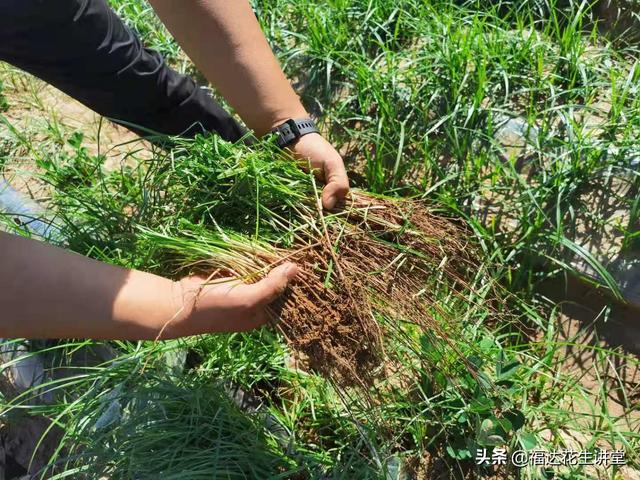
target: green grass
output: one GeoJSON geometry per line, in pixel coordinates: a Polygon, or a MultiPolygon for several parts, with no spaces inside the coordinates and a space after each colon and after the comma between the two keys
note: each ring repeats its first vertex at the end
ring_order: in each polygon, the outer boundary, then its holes
{"type": "MultiPolygon", "coordinates": [[[[636,49],[616,50],[589,30],[584,31],[588,9],[572,6],[560,11],[551,8],[550,18],[538,19],[525,1],[500,13],[486,2],[457,5],[446,2],[330,2],[331,8],[311,2],[261,2],[260,17],[275,44],[288,47],[278,52],[291,77],[301,79],[303,95],[310,109],[322,104],[322,117],[334,143],[343,149],[351,143],[354,147],[346,156],[352,167],[363,174],[363,184],[378,192],[425,193],[470,218],[486,240],[501,247],[490,252],[503,260],[516,286],[529,283],[529,274],[545,255],[562,260],[562,238],[573,238],[575,217],[590,211],[580,196],[609,173],[630,176],[635,189],[639,178],[629,164],[637,155],[639,97],[637,87],[640,71],[636,49]],[[503,118],[517,117],[536,134],[525,134],[527,148],[514,157],[505,157],[494,137],[503,118]],[[599,115],[603,124],[597,129],[589,129],[579,115],[599,115]],[[611,103],[609,112],[598,111],[602,99],[611,103]],[[490,198],[495,203],[492,214],[483,218],[490,198]]],[[[634,196],[621,200],[630,209],[634,196]]]]}
{"type": "MultiPolygon", "coordinates": [[[[304,471],[317,478],[383,478],[400,459],[407,461],[428,451],[443,457],[453,471],[468,469],[476,447],[508,443],[512,448],[561,445],[563,430],[589,431],[594,442],[598,437],[634,449],[638,438],[602,411],[579,413],[560,407],[565,397],[589,398],[574,379],[556,370],[558,347],[551,335],[547,343],[533,344],[519,329],[523,320],[547,327],[545,318],[515,299],[497,308],[504,320],[521,310],[520,316],[496,325],[496,306],[484,300],[496,278],[489,275],[472,290],[476,298],[454,296],[445,283],[437,283],[432,294],[438,306],[432,313],[452,341],[446,342],[437,334],[378,318],[390,331],[386,347],[397,355],[401,368],[375,393],[383,396],[374,406],[357,391],[338,389],[328,380],[291,369],[287,363],[288,351],[279,337],[268,330],[241,335],[203,337],[159,345],[148,343],[118,345],[119,358],[72,377],[54,381],[48,388],[59,393],[53,406],[28,408],[32,400],[29,394],[8,404],[7,413],[20,408],[47,415],[68,432],[56,463],[42,475],[83,475],[88,479],[110,474],[115,478],[151,478],[174,475],[178,478],[206,478],[217,472],[224,478],[264,478],[304,471]],[[294,436],[285,446],[263,424],[265,411],[247,416],[218,394],[201,406],[202,394],[223,381],[231,381],[261,396],[266,411],[294,436]],[[191,368],[175,373],[164,352],[186,350],[199,359],[191,368]],[[235,428],[252,429],[254,458],[246,453],[244,436],[230,438],[235,428]],[[395,384],[404,376],[415,379],[409,388],[395,384]],[[538,436],[541,426],[552,431],[551,441],[538,436]],[[177,438],[185,439],[158,446],[158,437],[177,438]],[[151,394],[154,408],[137,409],[151,394]],[[609,427],[590,431],[592,421],[609,427]],[[157,450],[158,459],[138,453],[157,450]],[[194,468],[181,474],[186,465],[194,468]],[[230,432],[223,438],[217,432],[230,432]]],[[[314,197],[312,178],[287,161],[276,161],[268,144],[255,149],[230,145],[215,138],[182,142],[169,153],[158,152],[152,161],[124,162],[121,170],[104,172],[101,158],[88,155],[82,144],[72,139],[73,152],[39,159],[43,179],[55,186],[52,207],[72,249],[115,264],[173,275],[186,264],[229,256],[237,263],[254,237],[280,245],[289,245],[291,237],[282,233],[305,227],[304,204],[314,197]]],[[[69,362],[74,346],[61,344],[60,367],[69,362]]]]}
{"type": "MultiPolygon", "coordinates": [[[[117,360],[82,370],[74,377],[52,381],[56,403],[38,407],[30,394],[3,404],[6,416],[20,410],[53,418],[66,434],[62,449],[41,478],[283,478],[305,472],[311,478],[393,478],[394,469],[426,455],[441,459],[452,473],[486,474],[470,460],[478,447],[564,448],[569,433],[583,434],[585,449],[604,444],[626,449],[630,466],[638,469],[639,432],[632,401],[620,419],[608,411],[607,397],[621,379],[601,380],[597,392],[588,391],[575,372],[563,370],[565,345],[593,354],[595,374],[609,373],[609,364],[638,362],[621,352],[582,343],[580,338],[558,339],[558,311],[532,293],[538,280],[570,269],[568,254],[583,257],[615,295],[618,287],[599,260],[576,242],[577,221],[586,217],[603,230],[610,220],[585,200],[585,193],[617,176],[629,179],[630,192],[616,201],[631,213],[628,225],[616,225],[627,249],[637,244],[638,139],[640,131],[638,51],[599,36],[587,3],[443,1],[270,0],[256,3],[258,18],[288,73],[327,134],[344,155],[356,184],[376,193],[424,198],[467,222],[483,255],[482,273],[466,296],[454,296],[450,284],[435,282],[430,295],[441,308],[431,312],[449,334],[447,338],[378,318],[390,331],[387,347],[400,358],[400,372],[411,372],[412,385],[388,384],[381,401],[373,406],[357,391],[340,389],[327,379],[291,369],[285,342],[269,329],[242,335],[207,336],[160,344],[117,344],[117,360]],[[219,392],[231,381],[263,399],[259,412],[241,411],[219,392]],[[519,118],[525,128],[523,147],[507,150],[496,139],[507,118],[519,118]],[[497,306],[485,300],[494,286],[513,293],[497,306]],[[190,351],[187,368],[176,371],[170,356],[190,351]],[[600,118],[598,128],[590,127],[586,114],[600,118]],[[272,434],[273,418],[287,434],[272,434]]],[[[37,162],[42,179],[55,187],[50,204],[73,250],[108,262],[172,276],[184,273],[186,264],[216,256],[240,261],[245,245],[258,241],[288,247],[307,222],[300,217],[315,196],[312,179],[287,161],[277,161],[268,144],[253,149],[210,139],[180,142],[170,152],[156,151],[152,161],[126,158],[118,171],[105,171],[102,158],[87,154],[81,134],[66,132],[49,124],[46,143],[9,131],[5,157],[24,150],[37,162]]],[[[176,61],[180,52],[144,3],[132,0],[112,2],[149,44],[176,61]]],[[[58,366],[67,365],[79,344],[71,342],[52,348],[58,366]]],[[[557,471],[558,478],[592,478],[589,470],[557,471]]],[[[548,474],[532,467],[519,473],[524,478],[550,478],[548,474]]]]}
{"type": "Polygon", "coordinates": [[[0,112],[4,111],[8,109],[8,103],[6,98],[4,94],[3,93],[3,84],[0,80],[0,112]]]}

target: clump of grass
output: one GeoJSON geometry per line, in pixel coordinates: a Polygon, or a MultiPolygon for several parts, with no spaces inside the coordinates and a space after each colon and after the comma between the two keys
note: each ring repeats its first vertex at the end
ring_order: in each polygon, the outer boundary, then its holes
{"type": "Polygon", "coordinates": [[[164,275],[184,274],[186,265],[213,280],[230,276],[252,281],[283,260],[297,261],[303,270],[299,280],[279,303],[272,306],[272,317],[291,345],[312,369],[325,373],[339,383],[361,383],[380,374],[384,335],[374,317],[396,318],[437,332],[440,328],[431,311],[438,304],[427,291],[442,283],[464,297],[479,271],[462,227],[429,211],[421,202],[371,196],[363,192],[352,193],[344,210],[325,215],[318,206],[317,187],[312,175],[301,171],[295,163],[273,159],[278,154],[267,145],[255,150],[244,150],[213,138],[200,138],[192,142],[182,142],[168,157],[160,156],[145,168],[143,189],[128,192],[112,182],[128,181],[122,174],[111,175],[95,184],[87,184],[90,162],[74,163],[72,169],[50,170],[60,209],[67,225],[69,243],[88,253],[108,239],[119,238],[131,243],[134,256],[137,243],[149,248],[144,257],[148,267],[155,267],[154,256],[164,263],[157,270],[164,275]],[[111,191],[116,186],[128,204],[119,203],[111,191]],[[106,194],[112,203],[102,202],[106,194]]]}
{"type": "MultiPolygon", "coordinates": [[[[339,266],[349,260],[347,232],[355,232],[399,258],[376,276],[358,275],[357,281],[398,283],[414,261],[423,272],[434,272],[419,290],[409,284],[425,322],[406,322],[415,312],[413,303],[385,291],[384,302],[366,304],[381,332],[384,359],[372,384],[353,388],[327,380],[302,361],[305,344],[297,346],[273,330],[160,343],[116,344],[118,358],[47,386],[59,395],[52,406],[36,407],[30,394],[3,402],[4,414],[20,410],[48,416],[70,434],[42,478],[59,468],[60,475],[73,476],[92,459],[86,477],[155,470],[126,437],[132,430],[142,443],[147,434],[163,476],[177,476],[191,458],[207,474],[293,476],[301,472],[312,478],[391,478],[400,467],[428,478],[443,470],[476,476],[491,474],[543,478],[547,474],[531,466],[523,472],[494,472],[474,466],[475,448],[566,449],[568,438],[584,438],[583,447],[625,447],[631,467],[637,467],[638,436],[632,397],[619,418],[609,412],[606,377],[595,397],[574,373],[562,371],[565,340],[557,341],[557,311],[527,296],[505,295],[496,284],[527,290],[547,272],[540,269],[540,258],[563,262],[573,220],[586,213],[605,223],[580,197],[594,181],[614,171],[638,179],[633,167],[638,135],[637,49],[617,49],[594,33],[587,4],[538,2],[392,2],[334,1],[320,7],[310,1],[275,0],[258,4],[257,13],[290,73],[353,169],[352,179],[379,193],[437,200],[440,207],[429,206],[427,218],[436,231],[416,227],[414,201],[399,202],[358,193],[348,215],[333,212],[319,219],[313,178],[262,145],[256,151],[205,138],[179,144],[170,152],[158,152],[150,163],[126,158],[119,171],[109,172],[81,146],[81,135],[69,142],[59,134],[46,152],[29,143],[22,148],[36,155],[45,178],[59,190],[53,202],[72,249],[108,262],[176,277],[191,272],[226,268],[249,281],[270,265],[305,248],[314,251],[312,268],[304,268],[321,291],[340,292],[339,266]],[[218,462],[213,426],[229,431],[207,415],[229,405],[217,398],[203,410],[206,418],[184,404],[200,404],[198,389],[220,384],[221,379],[232,381],[258,397],[262,410],[243,413],[256,433],[259,471],[225,461],[244,449],[229,439],[218,462]],[[170,391],[177,384],[179,413],[159,420],[155,411],[142,413],[143,421],[127,415],[101,417],[115,397],[129,407],[137,396],[151,398],[151,390],[170,391]],[[496,139],[506,116],[525,121],[525,146],[509,155],[496,139]],[[180,460],[173,457],[173,446],[153,442],[161,428],[204,432],[205,442],[186,442],[180,460]],[[478,238],[481,262],[467,265],[467,253],[461,235],[478,238]],[[186,367],[178,374],[166,356],[187,350],[186,367]],[[263,418],[267,412],[288,435],[273,435],[263,418]],[[412,230],[427,231],[428,244],[413,245],[412,230]],[[468,228],[445,219],[452,211],[468,221],[468,228]],[[591,129],[586,114],[602,119],[601,128],[591,129]],[[575,400],[589,405],[588,411],[575,411],[575,400]],[[611,109],[603,107],[601,99],[610,99],[611,109]],[[424,249],[432,261],[421,263],[424,249]],[[92,419],[102,418],[100,433],[92,419]],[[99,406],[91,396],[106,399],[99,406]]],[[[603,365],[638,361],[599,347],[572,345],[602,355],[594,369],[599,375],[603,365]]],[[[367,250],[371,255],[357,259],[357,267],[370,272],[379,250],[367,250]]],[[[79,344],[63,345],[60,366],[66,365],[79,344]]],[[[557,475],[590,477],[591,473],[580,468],[557,475]]],[[[133,12],[142,2],[120,2],[133,12]]],[[[619,198],[636,209],[636,198],[619,198]]],[[[164,395],[158,394],[157,405],[168,404],[164,395]]],[[[628,244],[636,237],[630,222],[628,244]]]]}
{"type": "Polygon", "coordinates": [[[213,477],[230,478],[268,478],[280,472],[284,475],[292,475],[296,470],[278,452],[276,441],[269,438],[259,420],[246,415],[225,395],[223,385],[198,377],[169,377],[152,373],[132,374],[128,382],[124,379],[108,389],[109,377],[103,376],[82,395],[83,401],[74,413],[75,424],[67,424],[65,444],[69,447],[61,464],[52,468],[52,472],[65,472],[48,478],[67,478],[72,472],[74,478],[95,478],[106,475],[112,478],[168,478],[209,479],[213,477]]]}
{"type": "MultiPolygon", "coordinates": [[[[348,432],[338,451],[351,451],[364,437],[370,448],[393,452],[400,444],[422,456],[425,448],[450,442],[454,436],[453,458],[470,458],[470,448],[463,440],[469,433],[465,422],[475,422],[475,413],[450,430],[426,432],[435,427],[455,396],[462,406],[477,396],[497,395],[479,415],[487,419],[501,411],[515,412],[495,390],[495,379],[483,373],[483,363],[495,353],[480,353],[475,345],[463,346],[454,339],[464,336],[467,322],[508,323],[511,317],[488,270],[478,264],[465,229],[420,203],[354,192],[346,209],[321,216],[314,177],[289,160],[278,160],[268,143],[253,149],[202,136],[191,142],[179,142],[175,149],[135,166],[128,160],[121,171],[103,172],[100,158],[88,156],[81,149],[76,157],[48,168],[43,178],[55,187],[54,205],[68,244],[77,251],[111,262],[177,277],[193,271],[236,275],[248,282],[282,259],[297,259],[303,268],[302,278],[272,311],[291,349],[297,370],[288,373],[281,358],[273,364],[265,394],[279,419],[289,408],[289,390],[302,381],[303,391],[315,383],[313,372],[321,373],[332,388],[325,405],[311,408],[326,409],[326,419],[305,418],[304,445],[325,426],[339,421],[332,412],[342,401],[356,423],[335,427],[348,432]],[[415,431],[400,426],[406,415],[413,417],[415,431]],[[440,394],[448,399],[434,408],[427,406],[440,394]],[[308,370],[309,380],[300,380],[299,367],[308,370]],[[363,422],[370,426],[369,434],[356,426],[363,422]],[[422,417],[427,407],[436,417],[422,417]]],[[[204,365],[228,371],[219,358],[212,366],[209,348],[195,347],[204,365]]],[[[65,411],[72,423],[86,413],[65,411]]],[[[338,439],[330,434],[322,443],[333,444],[338,439]]],[[[235,345],[245,349],[253,336],[235,345]]],[[[242,376],[242,381],[256,382],[255,375],[242,376]]],[[[371,461],[386,469],[376,453],[371,461]]],[[[244,358],[243,370],[257,360],[244,358]]],[[[487,423],[483,435],[497,427],[487,423]]],[[[295,460],[309,469],[308,460],[295,460]]],[[[503,432],[505,442],[514,432],[503,432]]]]}

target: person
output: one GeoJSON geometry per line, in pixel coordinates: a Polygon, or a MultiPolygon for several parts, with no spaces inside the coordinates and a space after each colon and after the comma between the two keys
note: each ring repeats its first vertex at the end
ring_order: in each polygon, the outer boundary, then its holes
{"type": "MultiPolygon", "coordinates": [[[[267,307],[298,274],[298,267],[288,262],[275,268],[262,280],[249,285],[236,281],[209,283],[195,276],[174,281],[140,271],[122,269],[36,241],[0,232],[0,338],[164,339],[211,332],[244,331],[265,323],[267,307]]],[[[45,80],[101,114],[131,128],[171,135],[193,135],[199,132],[214,132],[231,141],[239,141],[245,130],[190,78],[169,68],[158,53],[143,47],[140,41],[104,0],[0,0],[0,58],[45,80]]],[[[191,59],[258,138],[289,121],[309,116],[277,63],[247,0],[149,0],[153,8],[191,59]]],[[[295,156],[304,159],[325,178],[322,200],[325,209],[334,208],[346,195],[350,186],[341,156],[319,133],[311,133],[298,138],[288,147],[295,156]]]]}

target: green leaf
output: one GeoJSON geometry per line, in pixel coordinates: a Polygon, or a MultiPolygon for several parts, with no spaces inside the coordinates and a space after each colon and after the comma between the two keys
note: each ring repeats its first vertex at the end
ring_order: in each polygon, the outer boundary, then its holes
{"type": "Polygon", "coordinates": [[[496,432],[502,436],[508,436],[509,433],[513,430],[513,426],[511,422],[506,418],[501,418],[499,419],[495,419],[496,428],[496,432]]]}
{"type": "Polygon", "coordinates": [[[470,363],[477,368],[479,368],[482,366],[483,362],[481,358],[476,355],[470,355],[467,359],[469,362],[470,363]]]}
{"type": "Polygon", "coordinates": [[[494,405],[493,401],[489,398],[484,395],[476,397],[471,401],[470,406],[470,411],[473,413],[485,413],[490,412],[494,405]]]}
{"type": "Polygon", "coordinates": [[[494,349],[496,345],[492,339],[485,337],[479,343],[479,347],[482,352],[489,352],[493,349],[494,349]]]}
{"type": "Polygon", "coordinates": [[[477,372],[477,381],[478,385],[485,389],[489,389],[492,387],[492,383],[490,378],[484,373],[484,372],[481,371],[477,372]]]}
{"type": "Polygon", "coordinates": [[[485,419],[482,423],[479,431],[477,437],[477,441],[479,445],[486,446],[494,446],[503,445],[506,443],[503,437],[495,433],[494,428],[494,422],[490,419],[485,419]]]}
{"type": "Polygon", "coordinates": [[[449,455],[453,458],[458,460],[462,460],[472,458],[472,450],[469,449],[468,442],[463,438],[457,435],[453,441],[446,446],[446,450],[449,455]]]}
{"type": "Polygon", "coordinates": [[[508,419],[511,423],[514,431],[517,431],[523,427],[525,422],[525,416],[521,411],[517,410],[511,410],[503,413],[504,417],[508,419]]]}
{"type": "MultiPolygon", "coordinates": [[[[588,251],[583,247],[565,237],[557,234],[553,239],[584,260],[598,275],[603,283],[610,291],[615,298],[620,301],[624,301],[624,296],[616,280],[611,275],[604,265],[600,262],[588,251]]],[[[547,257],[549,258],[562,266],[577,273],[579,275],[583,276],[573,268],[560,261],[551,257],[547,257]]]]}
{"type": "Polygon", "coordinates": [[[514,375],[517,371],[521,364],[518,360],[507,361],[503,351],[500,351],[496,364],[496,373],[498,380],[503,381],[508,379],[514,375]]]}
{"type": "Polygon", "coordinates": [[[520,444],[524,450],[531,450],[537,446],[538,444],[536,436],[532,433],[523,431],[518,433],[518,440],[520,444]]]}

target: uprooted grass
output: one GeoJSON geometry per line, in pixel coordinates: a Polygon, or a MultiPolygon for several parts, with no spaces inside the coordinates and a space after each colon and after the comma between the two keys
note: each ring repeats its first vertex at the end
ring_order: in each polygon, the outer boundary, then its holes
{"type": "Polygon", "coordinates": [[[129,254],[141,258],[140,245],[147,249],[144,255],[147,270],[156,258],[158,274],[180,276],[189,268],[210,276],[210,280],[231,275],[251,282],[285,259],[297,262],[303,270],[299,278],[283,298],[271,306],[272,318],[298,356],[301,364],[324,374],[340,384],[370,385],[384,370],[384,336],[376,316],[411,323],[440,334],[440,322],[434,320],[432,310],[440,307],[430,293],[440,282],[457,295],[467,299],[480,267],[463,228],[417,201],[394,199],[353,191],[342,210],[326,213],[318,205],[318,189],[312,175],[302,172],[294,163],[272,159],[278,153],[269,148],[245,151],[219,140],[200,138],[193,142],[181,142],[167,157],[162,155],[133,175],[112,174],[92,185],[86,171],[100,172],[85,165],[52,172],[47,178],[58,191],[56,199],[69,243],[88,254],[98,246],[103,254],[116,237],[120,253],[124,243],[129,254]],[[135,198],[112,183],[114,179],[129,182],[134,178],[143,178],[142,197],[135,198]],[[126,203],[112,201],[119,194],[126,203]],[[106,217],[120,220],[105,222],[106,217]]]}
{"type": "MultiPolygon", "coordinates": [[[[284,260],[295,261],[302,269],[299,278],[284,296],[271,306],[272,318],[289,343],[302,357],[301,362],[341,383],[370,382],[378,373],[383,360],[383,332],[375,320],[376,313],[390,319],[402,320],[439,332],[439,324],[431,316],[430,309],[437,307],[437,300],[429,295],[427,288],[437,277],[463,294],[470,282],[467,278],[472,267],[477,266],[464,231],[450,220],[434,215],[421,203],[373,197],[361,192],[352,193],[346,209],[326,219],[320,211],[307,220],[319,223],[313,229],[309,223],[296,231],[296,241],[289,249],[273,248],[253,242],[250,247],[241,249],[245,257],[241,261],[231,256],[215,256],[198,262],[198,268],[212,269],[217,277],[232,276],[249,279],[284,260]]],[[[172,247],[178,255],[186,249],[177,242],[172,247]]],[[[167,239],[156,235],[159,245],[167,239]]]]}
{"type": "MultiPolygon", "coordinates": [[[[558,402],[577,386],[554,369],[552,344],[530,343],[512,320],[509,304],[486,263],[477,261],[469,232],[434,208],[412,200],[396,200],[355,191],[345,209],[320,215],[314,178],[264,144],[255,149],[228,144],[215,138],[200,138],[179,143],[170,152],[158,151],[152,160],[123,159],[120,171],[105,171],[101,157],[90,156],[78,143],[74,154],[45,155],[37,159],[55,193],[51,205],[69,248],[92,257],[177,278],[192,272],[230,271],[246,281],[254,281],[281,260],[296,258],[304,265],[303,282],[295,285],[279,309],[279,328],[289,339],[289,348],[269,329],[244,335],[208,336],[167,343],[117,343],[117,359],[95,367],[75,367],[75,375],[56,379],[44,386],[56,399],[52,405],[35,406],[36,391],[5,403],[4,412],[26,411],[45,414],[66,432],[59,453],[39,472],[44,479],[59,471],[61,476],[130,478],[150,467],[151,475],[178,475],[179,467],[193,461],[193,479],[221,472],[232,479],[263,475],[252,471],[240,446],[211,434],[211,424],[224,431],[227,416],[236,417],[236,407],[213,401],[206,405],[185,389],[174,400],[156,394],[158,410],[143,418],[134,414],[148,392],[170,390],[183,381],[197,389],[209,382],[232,381],[258,396],[272,421],[291,434],[286,441],[274,439],[270,427],[251,425],[271,440],[259,442],[257,467],[286,478],[304,472],[315,478],[381,478],[400,465],[419,463],[430,454],[443,455],[446,470],[470,472],[475,448],[509,444],[513,449],[563,442],[560,432],[550,441],[534,432],[539,424],[559,432],[581,415],[560,408],[558,402]],[[179,461],[155,440],[169,429],[188,436],[179,461]],[[186,368],[169,366],[166,354],[188,350],[186,368]],[[345,333],[340,322],[331,323],[327,311],[339,316],[357,306],[345,333]],[[149,445],[162,460],[147,462],[138,452],[149,445]],[[193,402],[202,407],[201,413],[188,406],[193,402]],[[126,440],[135,431],[138,444],[126,440]],[[219,458],[206,454],[221,448],[219,458]],[[356,354],[365,351],[365,362],[356,354]]],[[[632,445],[635,437],[617,426],[607,438],[632,445]]],[[[61,367],[80,346],[70,343],[61,345],[61,367]]],[[[523,303],[521,315],[542,325],[546,321],[523,303]]]]}
{"type": "MultiPolygon", "coordinates": [[[[272,309],[273,319],[294,352],[298,368],[321,373],[344,395],[352,396],[350,408],[356,408],[365,399],[370,408],[387,409],[385,399],[393,398],[398,388],[407,388],[417,399],[422,397],[420,381],[430,360],[421,353],[430,344],[435,352],[451,350],[444,362],[455,383],[452,367],[477,377],[477,364],[467,360],[467,354],[447,340],[459,327],[442,299],[448,295],[450,305],[468,304],[467,315],[477,306],[475,297],[493,300],[494,288],[478,292],[491,282],[476,260],[466,231],[459,225],[418,201],[394,199],[353,191],[345,208],[335,212],[322,212],[318,203],[318,188],[312,174],[303,172],[294,162],[275,158],[282,154],[266,143],[256,150],[232,145],[213,137],[180,142],[169,152],[158,151],[153,161],[123,162],[121,171],[105,172],[100,157],[92,157],[80,146],[73,158],[42,157],[43,180],[49,182],[55,191],[52,207],[65,243],[76,251],[115,263],[142,268],[175,277],[194,272],[225,276],[230,274],[251,282],[285,259],[298,262],[303,269],[300,279],[272,309]],[[349,386],[358,386],[363,395],[349,393],[349,386]]],[[[382,436],[394,444],[405,435],[397,430],[396,420],[369,418],[387,432],[382,436]]],[[[500,316],[484,301],[479,315],[500,316]]]]}

